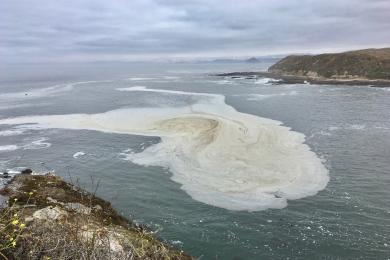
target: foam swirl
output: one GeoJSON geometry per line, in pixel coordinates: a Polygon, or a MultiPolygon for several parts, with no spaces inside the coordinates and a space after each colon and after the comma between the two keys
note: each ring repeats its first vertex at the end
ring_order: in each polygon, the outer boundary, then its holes
{"type": "Polygon", "coordinates": [[[325,188],[329,179],[327,170],[313,151],[304,143],[305,139],[304,135],[296,132],[276,121],[238,112],[233,108],[225,104],[223,96],[203,93],[191,93],[171,90],[149,89],[142,87],[117,89],[121,91],[143,91],[172,95],[193,95],[199,99],[195,104],[185,107],[133,108],[120,109],[98,114],[83,114],[25,117],[0,120],[0,124],[19,124],[34,123],[43,128],[89,129],[105,132],[157,136],[161,136],[161,142],[148,147],[139,153],[129,153],[125,158],[137,164],[167,167],[172,173],[172,179],[181,184],[183,189],[194,199],[208,204],[232,210],[256,211],[271,208],[284,208],[289,200],[298,199],[313,195],[325,188]]]}

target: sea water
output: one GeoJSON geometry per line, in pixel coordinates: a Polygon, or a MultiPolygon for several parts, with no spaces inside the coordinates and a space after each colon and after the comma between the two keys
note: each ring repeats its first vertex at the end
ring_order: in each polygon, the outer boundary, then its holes
{"type": "Polygon", "coordinates": [[[94,190],[98,184],[98,195],[110,201],[119,212],[141,224],[146,225],[162,239],[195,256],[205,259],[311,259],[327,257],[331,259],[385,259],[389,257],[390,213],[389,197],[390,169],[390,93],[387,89],[362,86],[273,85],[265,78],[228,78],[213,76],[218,72],[265,70],[268,64],[187,63],[177,64],[83,64],[48,66],[10,66],[0,79],[0,170],[17,171],[21,166],[41,170],[55,170],[57,174],[87,189],[94,190]]]}

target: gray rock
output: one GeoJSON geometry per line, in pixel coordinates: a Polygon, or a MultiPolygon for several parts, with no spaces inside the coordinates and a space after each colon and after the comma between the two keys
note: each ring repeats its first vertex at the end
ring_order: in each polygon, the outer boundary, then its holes
{"type": "Polygon", "coordinates": [[[56,206],[57,207],[55,207],[50,206],[36,211],[33,214],[33,219],[44,220],[58,220],[64,218],[68,216],[68,213],[64,210],[56,206]]]}
{"type": "Polygon", "coordinates": [[[77,212],[77,213],[89,215],[91,212],[91,208],[87,207],[82,204],[78,203],[66,203],[65,206],[65,208],[69,210],[73,210],[77,212]]]}

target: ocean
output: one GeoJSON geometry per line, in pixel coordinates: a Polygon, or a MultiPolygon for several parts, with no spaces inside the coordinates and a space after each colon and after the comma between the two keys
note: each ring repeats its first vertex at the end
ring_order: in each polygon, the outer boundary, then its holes
{"type": "Polygon", "coordinates": [[[67,180],[90,191],[97,189],[97,194],[110,202],[124,216],[146,226],[161,239],[201,259],[389,259],[390,253],[390,88],[377,88],[366,86],[342,86],[298,84],[272,85],[267,78],[240,78],[216,77],[216,73],[224,72],[265,70],[270,64],[265,63],[106,63],[44,65],[40,64],[9,65],[1,69],[0,80],[0,171],[16,172],[25,166],[38,171],[53,171],[67,180]]]}

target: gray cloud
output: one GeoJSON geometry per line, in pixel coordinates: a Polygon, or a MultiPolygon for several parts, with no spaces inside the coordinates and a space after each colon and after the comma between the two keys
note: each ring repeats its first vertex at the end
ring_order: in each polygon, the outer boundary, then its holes
{"type": "Polygon", "coordinates": [[[370,47],[380,47],[390,43],[390,2],[386,0],[291,0],[287,1],[243,0],[180,0],[117,0],[113,1],[101,0],[39,0],[1,0],[0,5],[0,55],[5,62],[39,61],[101,60],[105,59],[118,60],[167,57],[227,56],[256,55],[275,53],[328,51],[370,47]]]}

